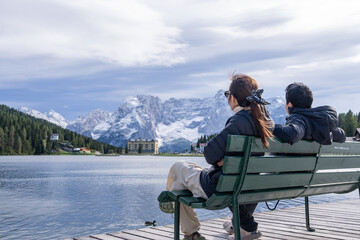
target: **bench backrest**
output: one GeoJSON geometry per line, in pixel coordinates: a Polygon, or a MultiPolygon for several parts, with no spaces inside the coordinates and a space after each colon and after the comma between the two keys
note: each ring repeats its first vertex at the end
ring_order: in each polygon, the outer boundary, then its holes
{"type": "Polygon", "coordinates": [[[324,146],[312,141],[303,140],[293,145],[283,143],[277,139],[271,141],[269,149],[263,147],[259,138],[250,136],[228,135],[227,151],[228,155],[224,159],[223,174],[220,178],[217,187],[218,193],[214,194],[206,203],[206,207],[216,209],[232,201],[233,194],[238,195],[239,203],[243,204],[253,202],[269,201],[279,199],[287,199],[302,196],[308,196],[327,193],[344,193],[352,191],[359,187],[360,173],[360,143],[355,142],[337,143],[333,143],[332,145],[324,146]]]}

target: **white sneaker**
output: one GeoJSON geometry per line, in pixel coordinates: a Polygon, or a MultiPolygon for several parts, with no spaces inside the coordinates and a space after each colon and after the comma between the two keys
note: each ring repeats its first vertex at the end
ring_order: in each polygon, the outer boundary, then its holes
{"type": "MultiPolygon", "coordinates": [[[[252,232],[248,232],[241,228],[240,227],[241,239],[242,240],[252,240],[260,238],[262,236],[261,232],[257,231],[252,232]]],[[[229,235],[228,238],[228,240],[235,240],[235,235],[229,235]]]]}
{"type": "Polygon", "coordinates": [[[227,221],[223,223],[223,227],[229,235],[234,234],[234,230],[233,225],[231,221],[227,221]]]}

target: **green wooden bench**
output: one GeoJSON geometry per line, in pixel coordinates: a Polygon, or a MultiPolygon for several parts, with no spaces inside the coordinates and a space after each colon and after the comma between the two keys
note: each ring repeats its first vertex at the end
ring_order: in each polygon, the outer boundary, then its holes
{"type": "MultiPolygon", "coordinates": [[[[235,206],[243,204],[301,197],[305,197],[306,228],[310,231],[316,231],[310,227],[308,196],[332,193],[347,193],[360,188],[360,143],[356,142],[336,143],[329,145],[321,145],[315,142],[303,140],[293,145],[283,143],[277,139],[270,141],[269,149],[263,148],[260,139],[250,136],[228,135],[227,154],[224,160],[223,171],[216,188],[217,192],[207,200],[193,197],[190,191],[163,191],[158,198],[158,202],[175,202],[174,231],[174,239],[179,240],[179,207],[180,203],[196,208],[202,208],[213,210],[226,208],[230,205],[235,206]],[[255,153],[265,153],[261,156],[255,156],[255,153]]],[[[238,208],[234,207],[233,213],[235,238],[240,240],[240,221],[238,208]]]]}

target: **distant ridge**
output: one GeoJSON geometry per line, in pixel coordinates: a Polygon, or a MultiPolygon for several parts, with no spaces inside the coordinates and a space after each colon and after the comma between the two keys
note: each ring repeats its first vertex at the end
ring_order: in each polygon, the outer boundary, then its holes
{"type": "MultiPolygon", "coordinates": [[[[117,110],[112,113],[99,109],[92,111],[86,116],[81,116],[73,122],[66,121],[60,114],[49,114],[45,113],[39,116],[44,118],[54,117],[48,121],[66,123],[66,128],[81,134],[103,142],[118,146],[124,147],[128,139],[134,138],[155,139],[159,140],[160,151],[176,151],[180,152],[190,147],[188,143],[195,142],[201,135],[210,135],[219,132],[224,126],[228,118],[233,114],[223,94],[224,90],[219,90],[213,97],[203,98],[178,99],[172,98],[163,102],[157,96],[145,95],[131,96],[124,99],[117,110]]],[[[270,113],[276,123],[284,123],[286,115],[284,108],[285,100],[280,97],[266,99],[272,104],[267,107],[270,113]]]]}
{"type": "Polygon", "coordinates": [[[103,153],[110,153],[116,152],[121,153],[122,149],[105,143],[102,143],[51,123],[45,120],[39,119],[4,105],[0,105],[0,155],[15,154],[22,154],[26,155],[55,153],[59,151],[63,145],[71,151],[73,147],[85,147],[103,153]],[[50,136],[55,133],[59,135],[59,141],[51,141],[50,136]]]}

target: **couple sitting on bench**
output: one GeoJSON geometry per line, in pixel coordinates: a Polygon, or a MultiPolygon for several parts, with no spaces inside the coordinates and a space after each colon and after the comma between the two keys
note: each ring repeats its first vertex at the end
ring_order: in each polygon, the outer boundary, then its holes
{"type": "MultiPolygon", "coordinates": [[[[252,78],[243,74],[236,74],[231,77],[230,89],[224,93],[234,114],[227,121],[224,129],[208,143],[204,150],[204,155],[207,162],[212,167],[203,169],[193,163],[183,162],[177,162],[170,169],[166,186],[166,190],[190,190],[194,197],[199,197],[207,199],[216,192],[216,187],[222,172],[222,167],[226,153],[227,138],[228,134],[237,135],[258,136],[265,148],[269,146],[268,140],[275,136],[287,143],[293,144],[303,139],[312,139],[321,144],[328,145],[334,142],[345,142],[345,133],[338,125],[337,113],[333,107],[326,106],[311,108],[313,98],[311,90],[306,85],[299,83],[290,84],[286,89],[286,111],[289,115],[286,120],[285,126],[274,124],[265,106],[269,104],[261,97],[263,90],[259,88],[258,83],[252,78]]],[[[192,207],[180,203],[180,218],[181,230],[184,234],[184,240],[206,240],[199,232],[200,223],[196,214],[192,207]]],[[[253,204],[239,205],[241,240],[258,239],[262,234],[257,230],[257,223],[252,215],[258,203],[253,204]]],[[[229,235],[227,239],[234,239],[233,223],[229,221],[222,224],[229,235]]],[[[168,202],[160,203],[160,209],[165,212],[173,212],[173,202],[168,202]]]]}

